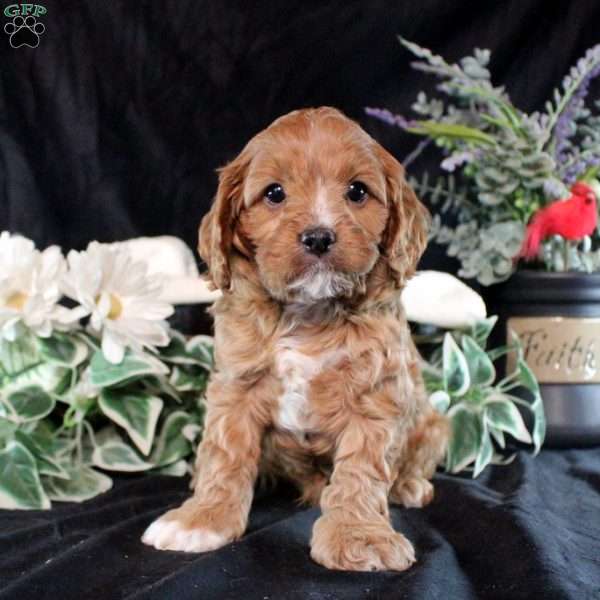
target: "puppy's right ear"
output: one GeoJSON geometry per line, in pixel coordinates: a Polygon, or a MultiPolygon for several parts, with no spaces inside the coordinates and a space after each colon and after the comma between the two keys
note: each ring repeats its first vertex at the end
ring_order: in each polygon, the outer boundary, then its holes
{"type": "Polygon", "coordinates": [[[214,288],[225,290],[231,290],[230,254],[232,250],[235,223],[243,205],[243,186],[250,161],[250,152],[247,146],[237,158],[219,170],[219,185],[214,202],[210,210],[204,217],[200,225],[198,250],[201,257],[208,267],[207,275],[214,288]]]}

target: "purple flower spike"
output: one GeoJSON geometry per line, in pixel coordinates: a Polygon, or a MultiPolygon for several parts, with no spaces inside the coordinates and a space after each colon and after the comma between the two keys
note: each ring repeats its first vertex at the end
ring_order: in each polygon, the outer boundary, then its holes
{"type": "Polygon", "coordinates": [[[365,107],[365,113],[370,116],[374,117],[390,125],[399,127],[405,130],[416,126],[416,122],[412,120],[407,119],[401,115],[393,113],[387,109],[377,108],[365,107]]]}
{"type": "MultiPolygon", "coordinates": [[[[588,93],[591,82],[600,75],[600,64],[596,64],[583,78],[559,117],[554,130],[555,150],[555,159],[558,165],[564,164],[572,159],[569,140],[575,132],[575,118],[577,113],[583,106],[588,93]]],[[[566,185],[572,183],[576,178],[586,167],[586,163],[582,161],[575,161],[565,172],[564,177],[566,185]]],[[[600,55],[600,44],[588,50],[584,58],[577,63],[583,68],[585,61],[591,60],[600,55]]]]}

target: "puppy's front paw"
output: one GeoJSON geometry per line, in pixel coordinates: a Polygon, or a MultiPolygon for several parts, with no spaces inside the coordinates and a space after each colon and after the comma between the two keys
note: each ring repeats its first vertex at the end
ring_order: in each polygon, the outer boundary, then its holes
{"type": "Polygon", "coordinates": [[[311,557],[318,563],[330,569],[356,571],[379,571],[386,570],[403,571],[410,567],[416,560],[413,546],[403,535],[393,530],[388,523],[345,523],[334,517],[326,515],[319,518],[315,524],[311,544],[311,557]]]}
{"type": "Polygon", "coordinates": [[[408,508],[420,508],[425,506],[433,500],[434,494],[434,488],[431,482],[424,478],[420,477],[411,477],[395,483],[390,493],[390,501],[396,504],[400,504],[408,508]]]}
{"type": "Polygon", "coordinates": [[[150,524],[142,536],[141,541],[146,544],[161,550],[171,550],[189,552],[206,552],[223,546],[234,539],[234,535],[230,532],[221,531],[214,527],[214,520],[210,514],[205,514],[201,511],[192,512],[185,503],[182,507],[169,511],[150,524]]]}

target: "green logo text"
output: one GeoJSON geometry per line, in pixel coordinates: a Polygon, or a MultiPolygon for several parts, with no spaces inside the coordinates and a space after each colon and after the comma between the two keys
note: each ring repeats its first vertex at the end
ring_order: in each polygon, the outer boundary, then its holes
{"type": "Polygon", "coordinates": [[[47,9],[42,5],[26,3],[20,4],[12,4],[7,6],[4,10],[4,15],[7,17],[23,16],[32,15],[36,17],[43,15],[47,13],[47,9]]]}

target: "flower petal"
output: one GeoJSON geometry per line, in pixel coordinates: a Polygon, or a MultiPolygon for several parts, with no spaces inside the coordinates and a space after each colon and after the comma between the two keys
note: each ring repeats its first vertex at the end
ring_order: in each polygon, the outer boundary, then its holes
{"type": "Polygon", "coordinates": [[[118,364],[122,362],[125,352],[125,347],[121,342],[118,336],[106,328],[103,333],[102,340],[102,350],[104,355],[108,361],[114,364],[118,364]]]}

